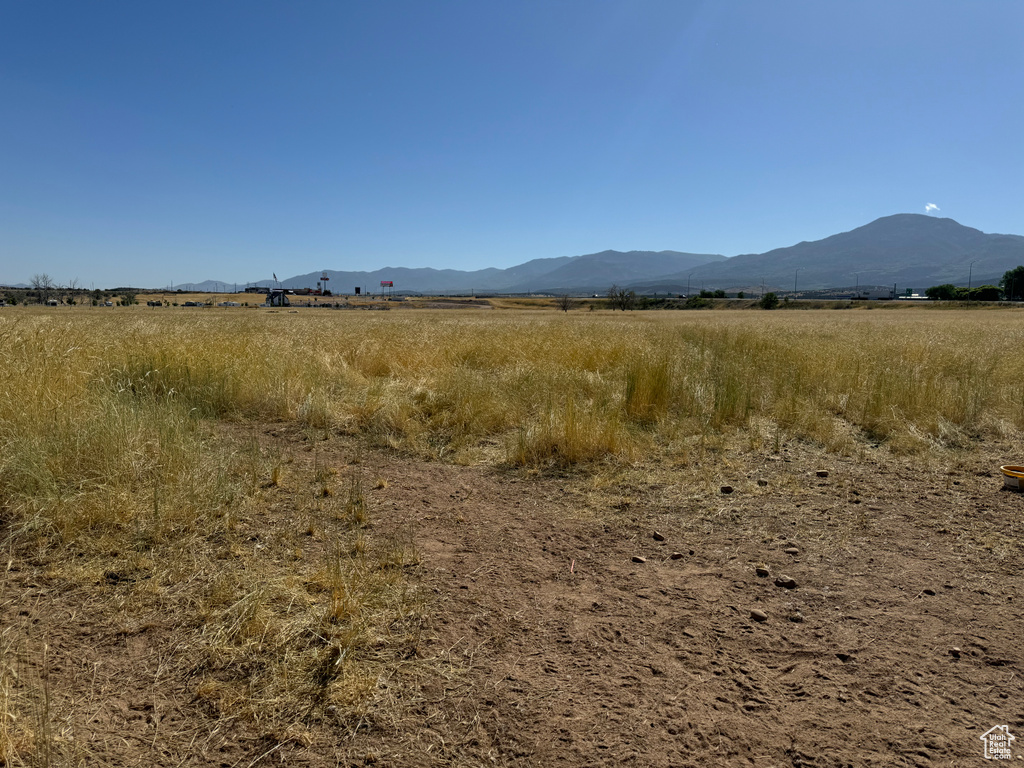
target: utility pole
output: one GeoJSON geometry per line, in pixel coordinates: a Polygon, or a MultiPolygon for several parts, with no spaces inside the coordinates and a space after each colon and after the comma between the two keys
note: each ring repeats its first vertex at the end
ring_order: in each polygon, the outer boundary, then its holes
{"type": "Polygon", "coordinates": [[[968,303],[970,304],[972,297],[971,293],[972,283],[972,279],[973,265],[975,261],[970,262],[969,269],[969,274],[968,297],[968,303]]]}
{"type": "Polygon", "coordinates": [[[800,268],[795,269],[794,284],[794,294],[796,294],[797,290],[797,282],[798,274],[800,270],[800,268]]]}

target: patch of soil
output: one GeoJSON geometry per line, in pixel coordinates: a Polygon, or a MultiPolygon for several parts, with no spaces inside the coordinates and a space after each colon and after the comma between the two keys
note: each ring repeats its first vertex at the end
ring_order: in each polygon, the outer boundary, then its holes
{"type": "MultiPolygon", "coordinates": [[[[12,560],[6,574],[2,615],[10,631],[47,640],[47,683],[68,715],[61,738],[75,738],[96,765],[617,765],[658,766],[739,765],[807,766],[972,764],[983,757],[982,735],[997,723],[1024,735],[1024,630],[1019,624],[1024,496],[1004,490],[997,468],[1012,446],[991,446],[935,467],[870,449],[846,459],[794,444],[778,455],[744,455],[672,471],[625,473],[610,482],[426,462],[333,439],[318,446],[320,464],[348,466],[357,455],[375,529],[412,538],[421,563],[411,574],[430,599],[415,663],[424,668],[358,723],[318,724],[296,739],[206,717],[175,654],[181,629],[159,623],[126,626],[109,608],[113,584],[75,590],[52,584],[27,560],[12,560]]],[[[277,427],[260,430],[260,441],[311,463],[300,434],[277,427]]],[[[262,529],[291,524],[288,496],[279,494],[259,519],[239,523],[262,529]]],[[[39,675],[37,654],[24,662],[39,675]]]]}

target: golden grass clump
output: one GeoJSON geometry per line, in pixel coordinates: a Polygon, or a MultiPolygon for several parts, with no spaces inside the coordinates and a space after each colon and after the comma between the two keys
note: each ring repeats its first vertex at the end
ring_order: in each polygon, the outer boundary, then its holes
{"type": "Polygon", "coordinates": [[[414,547],[399,538],[366,534],[369,514],[360,479],[354,475],[348,479],[348,494],[342,503],[332,494],[317,510],[324,523],[322,557],[301,579],[291,575],[254,578],[249,566],[221,569],[220,575],[209,582],[193,654],[197,696],[215,716],[239,718],[271,729],[310,723],[329,717],[362,717],[384,683],[393,674],[396,662],[415,654],[419,639],[420,603],[417,591],[406,582],[403,570],[419,562],[414,547]]]}

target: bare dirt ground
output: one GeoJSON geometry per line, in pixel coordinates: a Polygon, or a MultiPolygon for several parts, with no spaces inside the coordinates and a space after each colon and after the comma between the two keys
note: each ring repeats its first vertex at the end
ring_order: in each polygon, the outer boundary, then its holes
{"type": "MultiPolygon", "coordinates": [[[[39,680],[50,699],[51,748],[78,764],[104,765],[663,766],[742,766],[979,765],[983,759],[982,734],[999,723],[1024,738],[1024,628],[1020,621],[1024,496],[1003,489],[998,464],[1016,460],[1010,445],[990,445],[968,455],[935,461],[890,456],[884,449],[865,447],[857,457],[839,457],[793,443],[774,454],[735,451],[685,467],[558,475],[426,462],[334,438],[319,445],[316,461],[363,474],[374,534],[410,537],[420,560],[406,575],[423,598],[422,632],[404,671],[385,678],[357,722],[325,719],[286,735],[210,713],[188,672],[186,632],[170,614],[129,619],[111,607],[127,588],[108,572],[98,584],[68,585],[25,552],[9,555],[2,595],[5,636],[34,651],[18,661],[23,677],[39,680]]],[[[238,522],[237,537],[274,550],[275,533],[294,527],[299,488],[268,489],[265,509],[238,522]]],[[[303,433],[271,425],[250,428],[265,447],[294,456],[294,473],[313,460],[303,433]]],[[[54,765],[42,745],[31,751],[31,763],[54,765]]]]}

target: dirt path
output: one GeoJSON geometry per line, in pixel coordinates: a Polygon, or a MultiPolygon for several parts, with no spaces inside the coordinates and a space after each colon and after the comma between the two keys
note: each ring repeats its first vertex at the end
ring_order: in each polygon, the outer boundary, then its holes
{"type": "Polygon", "coordinates": [[[423,721],[448,759],[525,765],[922,764],[976,760],[981,753],[980,735],[996,723],[1024,731],[1019,618],[1021,497],[1000,491],[1001,479],[962,471],[963,480],[921,473],[913,467],[831,460],[828,478],[816,477],[820,455],[770,463],[755,477],[736,479],[733,493],[698,493],[674,502],[672,489],[643,490],[626,513],[611,507],[596,519],[579,519],[577,506],[556,481],[526,482],[491,472],[435,466],[382,465],[395,478],[384,503],[413,526],[428,582],[439,596],[431,653],[448,653],[466,669],[466,685],[423,709],[423,721]],[[793,577],[796,589],[775,586],[778,576],[793,577]],[[754,570],[763,563],[771,574],[761,579],[754,570]],[[768,615],[764,622],[751,619],[753,609],[768,615]]]}
{"type": "MultiPolygon", "coordinates": [[[[995,468],[1009,446],[992,446],[961,465],[924,472],[913,462],[866,454],[845,460],[793,445],[783,455],[734,458],[731,464],[756,470],[683,471],[647,484],[629,476],[600,488],[581,477],[533,477],[486,468],[449,466],[363,449],[359,471],[387,486],[368,491],[375,528],[412,537],[421,562],[412,575],[430,598],[418,657],[432,671],[379,704],[391,708],[354,729],[321,725],[304,739],[277,746],[240,726],[238,733],[211,734],[174,659],[175,629],[159,626],[128,633],[101,614],[62,634],[62,617],[83,596],[52,590],[32,591],[31,563],[7,569],[5,617],[13,622],[27,600],[53,642],[51,683],[79,698],[76,738],[88,740],[97,764],[484,765],[735,766],[979,765],[983,733],[1003,723],[1024,738],[1024,629],[1020,622],[1024,496],[1002,491],[995,468]],[[137,729],[151,741],[144,753],[139,741],[116,741],[137,729]],[[105,689],[88,675],[98,665],[107,672],[105,689]],[[788,576],[796,587],[775,584],[788,576]]],[[[298,435],[265,431],[260,438],[306,462],[298,435]]],[[[344,466],[354,448],[332,440],[316,460],[344,466]]],[[[285,499],[277,499],[275,515],[287,515],[285,499]]],[[[292,524],[264,519],[251,525],[292,524]]]]}

